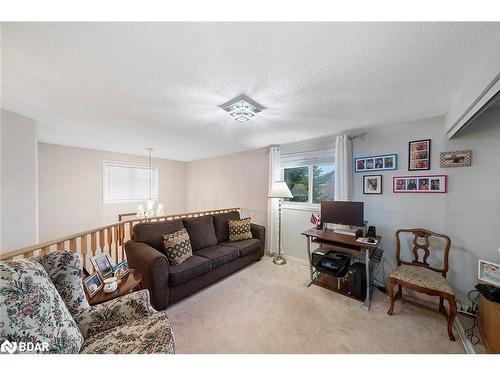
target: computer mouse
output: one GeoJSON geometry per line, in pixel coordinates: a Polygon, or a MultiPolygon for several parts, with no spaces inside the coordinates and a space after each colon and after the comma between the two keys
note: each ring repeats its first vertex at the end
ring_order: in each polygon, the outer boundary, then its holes
{"type": "Polygon", "coordinates": [[[375,243],[375,240],[371,238],[369,238],[367,242],[370,243],[375,243]]]}

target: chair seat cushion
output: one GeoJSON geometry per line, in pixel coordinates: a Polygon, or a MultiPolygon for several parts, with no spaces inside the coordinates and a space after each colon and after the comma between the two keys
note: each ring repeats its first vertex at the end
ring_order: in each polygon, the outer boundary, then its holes
{"type": "Polygon", "coordinates": [[[196,252],[197,255],[206,258],[210,260],[213,268],[217,268],[239,257],[239,248],[234,247],[215,245],[216,246],[211,246],[196,252]]]}
{"type": "Polygon", "coordinates": [[[168,320],[167,314],[163,311],[148,316],[142,319],[136,320],[131,323],[98,333],[85,340],[81,353],[89,354],[93,353],[108,354],[140,354],[159,353],[174,354],[174,336],[172,328],[168,320]]]}
{"type": "MultiPolygon", "coordinates": [[[[61,353],[78,353],[83,343],[83,337],[64,302],[43,266],[37,262],[32,260],[23,259],[0,262],[0,342],[7,340],[13,343],[35,343],[34,352],[43,352],[56,354],[61,353]],[[45,351],[42,345],[48,345],[45,351]]],[[[21,350],[19,345],[14,348],[17,353],[21,350]]]]}
{"type": "Polygon", "coordinates": [[[253,239],[248,239],[235,242],[224,242],[219,245],[224,246],[237,248],[239,249],[240,257],[246,256],[247,255],[253,252],[255,252],[259,251],[261,244],[259,240],[255,238],[251,238],[253,239]]]}
{"type": "Polygon", "coordinates": [[[454,296],[454,291],[443,276],[439,273],[422,267],[409,265],[400,265],[391,273],[390,277],[421,287],[446,293],[454,296]]]}
{"type": "Polygon", "coordinates": [[[212,268],[211,261],[205,257],[202,257],[197,255],[193,255],[187,259],[182,263],[178,265],[173,265],[169,267],[169,281],[172,286],[178,285],[188,281],[210,271],[212,268]]]}

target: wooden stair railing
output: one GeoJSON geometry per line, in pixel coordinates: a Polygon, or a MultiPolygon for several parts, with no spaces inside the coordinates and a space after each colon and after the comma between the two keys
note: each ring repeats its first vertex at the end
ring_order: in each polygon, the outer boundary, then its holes
{"type": "Polygon", "coordinates": [[[133,225],[142,222],[150,222],[167,221],[186,218],[198,217],[241,210],[238,208],[227,208],[222,209],[166,215],[162,216],[144,219],[133,218],[83,232],[67,236],[60,238],[0,254],[0,260],[5,260],[19,258],[27,258],[39,255],[44,255],[50,252],[68,250],[78,253],[82,256],[84,266],[91,274],[93,271],[93,267],[90,260],[93,256],[105,252],[109,254],[115,263],[120,261],[126,258],[125,249],[125,243],[132,238],[133,225]]]}

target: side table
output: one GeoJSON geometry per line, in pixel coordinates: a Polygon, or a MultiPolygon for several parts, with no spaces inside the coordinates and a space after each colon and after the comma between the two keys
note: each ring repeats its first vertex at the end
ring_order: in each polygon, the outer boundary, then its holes
{"type": "Polygon", "coordinates": [[[96,295],[89,299],[89,304],[94,305],[102,303],[113,299],[127,294],[133,292],[140,284],[142,280],[142,275],[139,271],[131,269],[130,272],[121,279],[116,290],[110,293],[105,293],[103,288],[96,295]]]}

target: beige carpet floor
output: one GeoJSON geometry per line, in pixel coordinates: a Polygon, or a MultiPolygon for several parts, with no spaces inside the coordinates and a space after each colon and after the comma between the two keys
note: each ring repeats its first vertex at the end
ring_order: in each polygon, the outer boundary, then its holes
{"type": "Polygon", "coordinates": [[[370,311],[363,310],[359,302],[314,285],[306,289],[304,285],[308,275],[307,266],[290,260],[286,266],[275,266],[270,258],[266,257],[259,261],[167,309],[174,328],[177,353],[400,353],[465,353],[459,340],[455,342],[448,341],[444,316],[399,302],[392,317],[387,315],[388,304],[385,295],[376,290],[370,311]]]}

